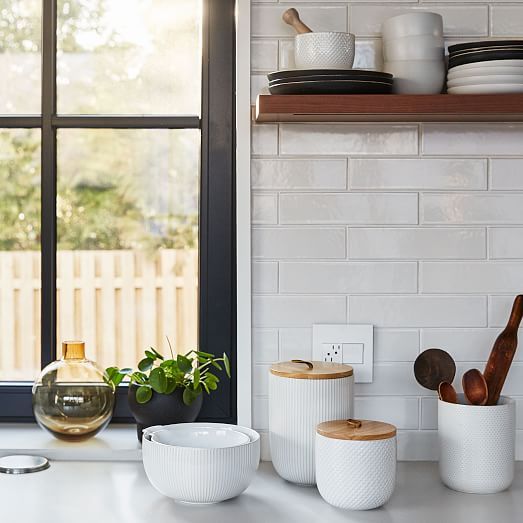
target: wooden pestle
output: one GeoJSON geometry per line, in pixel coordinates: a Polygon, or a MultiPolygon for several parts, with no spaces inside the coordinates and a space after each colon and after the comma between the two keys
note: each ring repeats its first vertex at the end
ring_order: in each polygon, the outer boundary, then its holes
{"type": "Polygon", "coordinates": [[[490,355],[483,374],[488,388],[488,397],[486,405],[496,405],[500,397],[501,391],[508,373],[517,348],[517,335],[519,326],[523,316],[523,295],[519,295],[515,298],[507,326],[498,337],[495,342],[490,355]]]}
{"type": "Polygon", "coordinates": [[[289,8],[283,13],[282,18],[285,23],[292,26],[298,34],[309,33],[313,31],[305,24],[300,20],[299,14],[297,10],[293,8],[289,8]]]}

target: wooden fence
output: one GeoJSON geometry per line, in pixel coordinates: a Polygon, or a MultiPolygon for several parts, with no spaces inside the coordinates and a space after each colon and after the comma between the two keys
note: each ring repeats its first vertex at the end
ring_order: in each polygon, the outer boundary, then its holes
{"type": "MultiPolygon", "coordinates": [[[[57,255],[57,281],[58,341],[69,339],[81,339],[86,342],[87,356],[105,367],[111,365],[134,366],[142,356],[144,349],[151,345],[165,354],[169,354],[166,336],[180,352],[196,347],[198,319],[198,252],[193,250],[162,250],[153,255],[138,251],[59,251],[57,255]]],[[[0,380],[32,380],[40,367],[40,252],[0,252],[0,380]]]]}

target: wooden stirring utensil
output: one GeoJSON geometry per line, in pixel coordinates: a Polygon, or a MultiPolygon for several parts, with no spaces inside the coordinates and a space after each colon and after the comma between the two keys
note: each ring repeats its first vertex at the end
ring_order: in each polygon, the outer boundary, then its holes
{"type": "Polygon", "coordinates": [[[464,373],[462,379],[462,383],[464,394],[468,402],[472,405],[483,406],[487,403],[488,395],[488,387],[485,379],[482,373],[477,369],[471,369],[464,373]]]}
{"type": "Polygon", "coordinates": [[[289,8],[283,13],[282,18],[285,23],[292,26],[298,34],[311,33],[312,31],[308,26],[301,21],[299,14],[297,10],[293,8],[289,8]]]}
{"type": "Polygon", "coordinates": [[[441,382],[438,387],[438,391],[439,399],[446,402],[457,404],[457,395],[456,391],[452,385],[448,382],[441,382]]]}
{"type": "Polygon", "coordinates": [[[486,405],[496,405],[498,401],[505,381],[517,348],[517,335],[519,326],[523,316],[523,295],[518,295],[514,301],[511,313],[506,327],[498,337],[495,342],[486,365],[485,370],[483,374],[488,388],[488,397],[486,405]]]}

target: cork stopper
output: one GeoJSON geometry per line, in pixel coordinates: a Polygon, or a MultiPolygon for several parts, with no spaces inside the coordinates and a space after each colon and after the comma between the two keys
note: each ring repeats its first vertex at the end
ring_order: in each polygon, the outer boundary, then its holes
{"type": "Polygon", "coordinates": [[[66,341],[62,343],[63,359],[85,359],[85,343],[82,341],[66,341]]]}

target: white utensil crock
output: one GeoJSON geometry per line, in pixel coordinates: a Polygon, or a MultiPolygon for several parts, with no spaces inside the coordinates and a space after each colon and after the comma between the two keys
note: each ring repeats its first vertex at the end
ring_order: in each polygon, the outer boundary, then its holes
{"type": "Polygon", "coordinates": [[[353,370],[350,366],[334,363],[312,362],[313,368],[309,369],[306,364],[286,362],[273,365],[270,372],[269,403],[269,420],[270,448],[273,465],[278,474],[284,479],[298,484],[315,485],[315,432],[317,424],[329,420],[349,419],[352,415],[353,407],[353,370]]]}
{"type": "Polygon", "coordinates": [[[514,476],[515,446],[515,402],[510,398],[502,396],[496,406],[476,406],[464,404],[464,397],[461,393],[458,397],[459,405],[438,400],[438,430],[440,457],[439,466],[441,479],[449,488],[459,491],[478,494],[494,493],[507,489],[512,483],[514,476]]]}
{"type": "Polygon", "coordinates": [[[328,503],[339,508],[355,510],[367,510],[379,507],[386,503],[392,495],[396,481],[396,457],[397,453],[396,428],[390,424],[365,420],[359,420],[362,425],[357,429],[343,428],[344,421],[322,423],[318,425],[316,437],[316,479],[320,494],[328,503]]]}
{"type": "Polygon", "coordinates": [[[295,40],[295,61],[297,69],[352,69],[355,53],[355,36],[349,33],[335,32],[313,32],[296,35],[295,40]]]}

